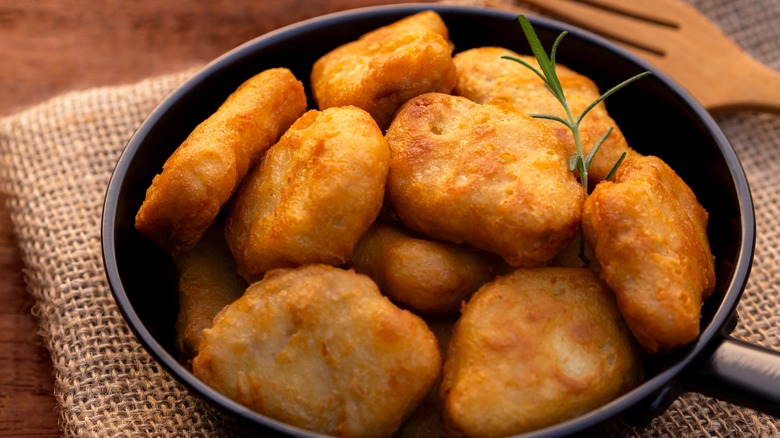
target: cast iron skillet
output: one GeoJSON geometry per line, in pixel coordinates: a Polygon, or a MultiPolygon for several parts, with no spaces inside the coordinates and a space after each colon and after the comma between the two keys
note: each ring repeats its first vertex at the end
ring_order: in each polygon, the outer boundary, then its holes
{"type": "MultiPolygon", "coordinates": [[[[570,33],[559,46],[558,61],[592,78],[603,90],[646,69],[654,73],[609,98],[608,109],[636,150],[661,157],[688,183],[710,214],[709,237],[716,260],[717,286],[711,298],[704,304],[700,338],[685,348],[656,358],[646,364],[646,379],[639,387],[598,409],[564,423],[535,432],[537,436],[559,436],[585,431],[619,415],[638,424],[664,411],[682,391],[695,390],[780,416],[780,354],[729,338],[736,307],[750,272],[755,240],[755,220],[750,191],[741,164],[725,136],[705,110],[677,84],[647,63],[601,38],[558,22],[537,18],[532,21],[547,49],[563,29],[570,33]]],[[[524,53],[530,53],[514,14],[504,11],[433,4],[419,4],[365,8],[311,19],[259,37],[216,59],[169,95],[146,119],[129,142],[114,171],[106,195],[102,223],[103,256],[108,280],[122,313],[144,347],[172,375],[243,431],[269,433],[275,432],[302,437],[318,435],[277,422],[237,404],[208,387],[177,362],[173,340],[176,305],[175,280],[170,260],[135,231],[133,220],[153,176],[160,171],[163,162],[197,124],[213,112],[226,96],[248,77],[267,68],[286,66],[307,84],[312,63],[325,52],[368,31],[424,9],[437,9],[447,24],[457,51],[488,45],[499,45],[524,53]]]]}

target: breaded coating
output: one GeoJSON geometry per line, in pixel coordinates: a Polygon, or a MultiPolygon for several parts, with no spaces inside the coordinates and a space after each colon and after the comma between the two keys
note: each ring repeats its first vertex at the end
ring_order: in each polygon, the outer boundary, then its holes
{"type": "Polygon", "coordinates": [[[630,328],[645,350],[652,353],[687,344],[698,337],[702,303],[711,293],[715,285],[714,262],[706,232],[708,215],[686,183],[665,163],[657,157],[648,156],[625,162],[611,180],[600,183],[586,202],[583,214],[583,229],[585,237],[601,267],[601,277],[616,294],[619,306],[630,328]]]}
{"type": "MultiPolygon", "coordinates": [[[[446,428],[444,422],[444,412],[443,401],[440,396],[441,378],[438,378],[426,397],[394,435],[394,438],[442,438],[446,436],[446,428]]],[[[425,322],[436,337],[439,345],[440,353],[445,356],[452,333],[453,328],[457,320],[458,316],[436,316],[424,318],[425,322]]]]}
{"type": "Polygon", "coordinates": [[[546,126],[503,101],[497,100],[481,105],[464,98],[435,93],[430,93],[413,98],[402,107],[387,132],[386,138],[391,149],[391,161],[387,192],[399,218],[406,226],[436,239],[468,244],[480,249],[496,253],[512,266],[536,266],[550,260],[572,239],[577,229],[585,196],[584,189],[569,171],[561,142],[546,126]]]}
{"type": "Polygon", "coordinates": [[[385,222],[376,222],[366,233],[357,244],[348,266],[372,278],[384,295],[400,306],[422,314],[453,314],[459,311],[462,303],[483,284],[491,280],[504,265],[495,255],[475,250],[466,246],[423,238],[398,225],[385,222]]]}
{"type": "Polygon", "coordinates": [[[192,363],[195,375],[218,391],[256,411],[286,423],[313,431],[345,437],[390,437],[426,395],[440,374],[441,359],[436,339],[423,320],[411,313],[398,308],[381,295],[376,286],[367,276],[327,265],[308,265],[300,268],[272,270],[262,280],[250,286],[244,295],[218,315],[212,328],[205,331],[199,354],[192,363]]]}
{"type": "Polygon", "coordinates": [[[203,236],[194,248],[174,258],[178,277],[178,312],[175,326],[176,334],[176,345],[180,353],[180,360],[187,365],[197,354],[202,337],[202,330],[211,326],[215,315],[225,306],[231,303],[243,294],[248,285],[237,273],[236,265],[225,241],[224,234],[224,224],[218,220],[203,236]]]}
{"type": "Polygon", "coordinates": [[[483,286],[466,305],[450,342],[442,376],[442,390],[448,427],[455,435],[473,438],[501,437],[532,431],[576,417],[601,406],[633,388],[641,381],[642,367],[639,352],[621,318],[612,293],[591,270],[584,268],[531,268],[518,270],[483,286]]]}
{"type": "Polygon", "coordinates": [[[197,126],[187,138],[165,162],[161,173],[155,176],[136,217],[136,229],[166,251],[173,254],[192,248],[213,222],[223,205],[227,202],[246,173],[290,125],[306,110],[307,104],[303,86],[288,69],[279,68],[266,70],[249,79],[230,95],[214,114],[197,126]]]}
{"type": "Polygon", "coordinates": [[[350,258],[355,244],[374,221],[382,207],[389,162],[389,149],[375,121],[364,111],[355,107],[336,107],[321,111],[311,110],[295,122],[250,174],[237,192],[227,218],[226,238],[239,267],[239,273],[250,282],[260,278],[265,271],[275,268],[292,267],[310,263],[342,264],[350,258]]]}
{"type": "Polygon", "coordinates": [[[386,129],[398,107],[412,97],[428,92],[449,93],[455,85],[456,77],[447,27],[435,11],[424,11],[367,33],[355,41],[343,45],[326,54],[315,63],[311,75],[311,83],[313,95],[320,109],[336,106],[355,105],[369,112],[382,129],[386,129]]]}
{"type": "MultiPolygon", "coordinates": [[[[482,103],[498,98],[510,102],[526,113],[549,114],[567,119],[563,106],[546,87],[541,79],[532,71],[519,63],[500,58],[504,56],[513,56],[524,60],[533,66],[539,66],[533,56],[523,56],[507,49],[496,47],[481,47],[459,53],[454,57],[459,81],[452,93],[482,103]]],[[[630,156],[639,155],[628,144],[621,130],[607,112],[604,101],[588,113],[580,126],[580,133],[584,155],[588,153],[610,127],[614,129],[595,156],[588,170],[589,181],[593,183],[603,180],[624,152],[630,156]]],[[[593,81],[561,64],[556,64],[556,71],[573,114],[577,116],[602,94],[593,81]]],[[[540,119],[564,141],[567,157],[574,155],[575,147],[571,130],[559,122],[546,119],[540,119]]]]}

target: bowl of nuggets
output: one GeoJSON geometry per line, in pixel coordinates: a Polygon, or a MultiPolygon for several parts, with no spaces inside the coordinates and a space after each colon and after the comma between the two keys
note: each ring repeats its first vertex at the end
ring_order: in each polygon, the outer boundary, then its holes
{"type": "Polygon", "coordinates": [[[122,312],[143,345],[167,371],[244,431],[302,436],[385,437],[428,436],[489,437],[568,434],[591,429],[617,416],[663,410],[676,377],[719,341],[743,289],[752,259],[754,218],[747,182],[731,146],[704,110],[661,72],[598,37],[557,22],[490,9],[437,4],[363,8],[302,22],[259,37],[218,58],[172,92],[137,130],[118,162],[107,193],[103,219],[104,258],[109,282],[122,312]]]}

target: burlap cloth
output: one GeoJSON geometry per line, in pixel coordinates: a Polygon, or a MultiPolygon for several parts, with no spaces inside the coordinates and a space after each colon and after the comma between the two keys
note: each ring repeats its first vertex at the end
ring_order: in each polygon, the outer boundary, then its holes
{"type": "MultiPolygon", "coordinates": [[[[22,252],[27,288],[37,301],[34,310],[40,322],[40,332],[51,353],[55,376],[55,396],[61,412],[60,427],[66,436],[220,436],[219,424],[203,406],[156,364],[137,342],[120,315],[104,276],[100,242],[100,220],[103,197],[111,171],[125,144],[144,117],[172,89],[193,72],[189,71],[149,79],[130,85],[93,89],[63,95],[23,112],[0,120],[0,180],[22,252]]],[[[758,238],[753,271],[738,309],[740,320],[733,336],[780,351],[780,147],[780,115],[744,112],[717,115],[717,119],[736,149],[748,175],[756,206],[758,238]]],[[[676,401],[669,410],[645,428],[624,431],[629,436],[780,436],[780,419],[690,392],[676,401]]],[[[780,69],[780,2],[773,0],[689,0],[757,58],[775,69],[780,69]]]]}

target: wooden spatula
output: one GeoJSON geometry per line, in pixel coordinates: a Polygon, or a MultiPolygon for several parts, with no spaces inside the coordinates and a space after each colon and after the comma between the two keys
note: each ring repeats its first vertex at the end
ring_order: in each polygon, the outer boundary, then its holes
{"type": "MultiPolygon", "coordinates": [[[[530,7],[544,15],[577,25],[614,41],[644,58],[668,74],[685,88],[709,111],[732,109],[762,110],[780,113],[780,73],[757,61],[734,43],[713,23],[693,7],[676,0],[655,0],[651,1],[633,0],[515,0],[517,4],[530,7]]],[[[515,10],[511,1],[485,0],[486,6],[515,10]]],[[[525,12],[529,10],[516,9],[525,12]]]]}

